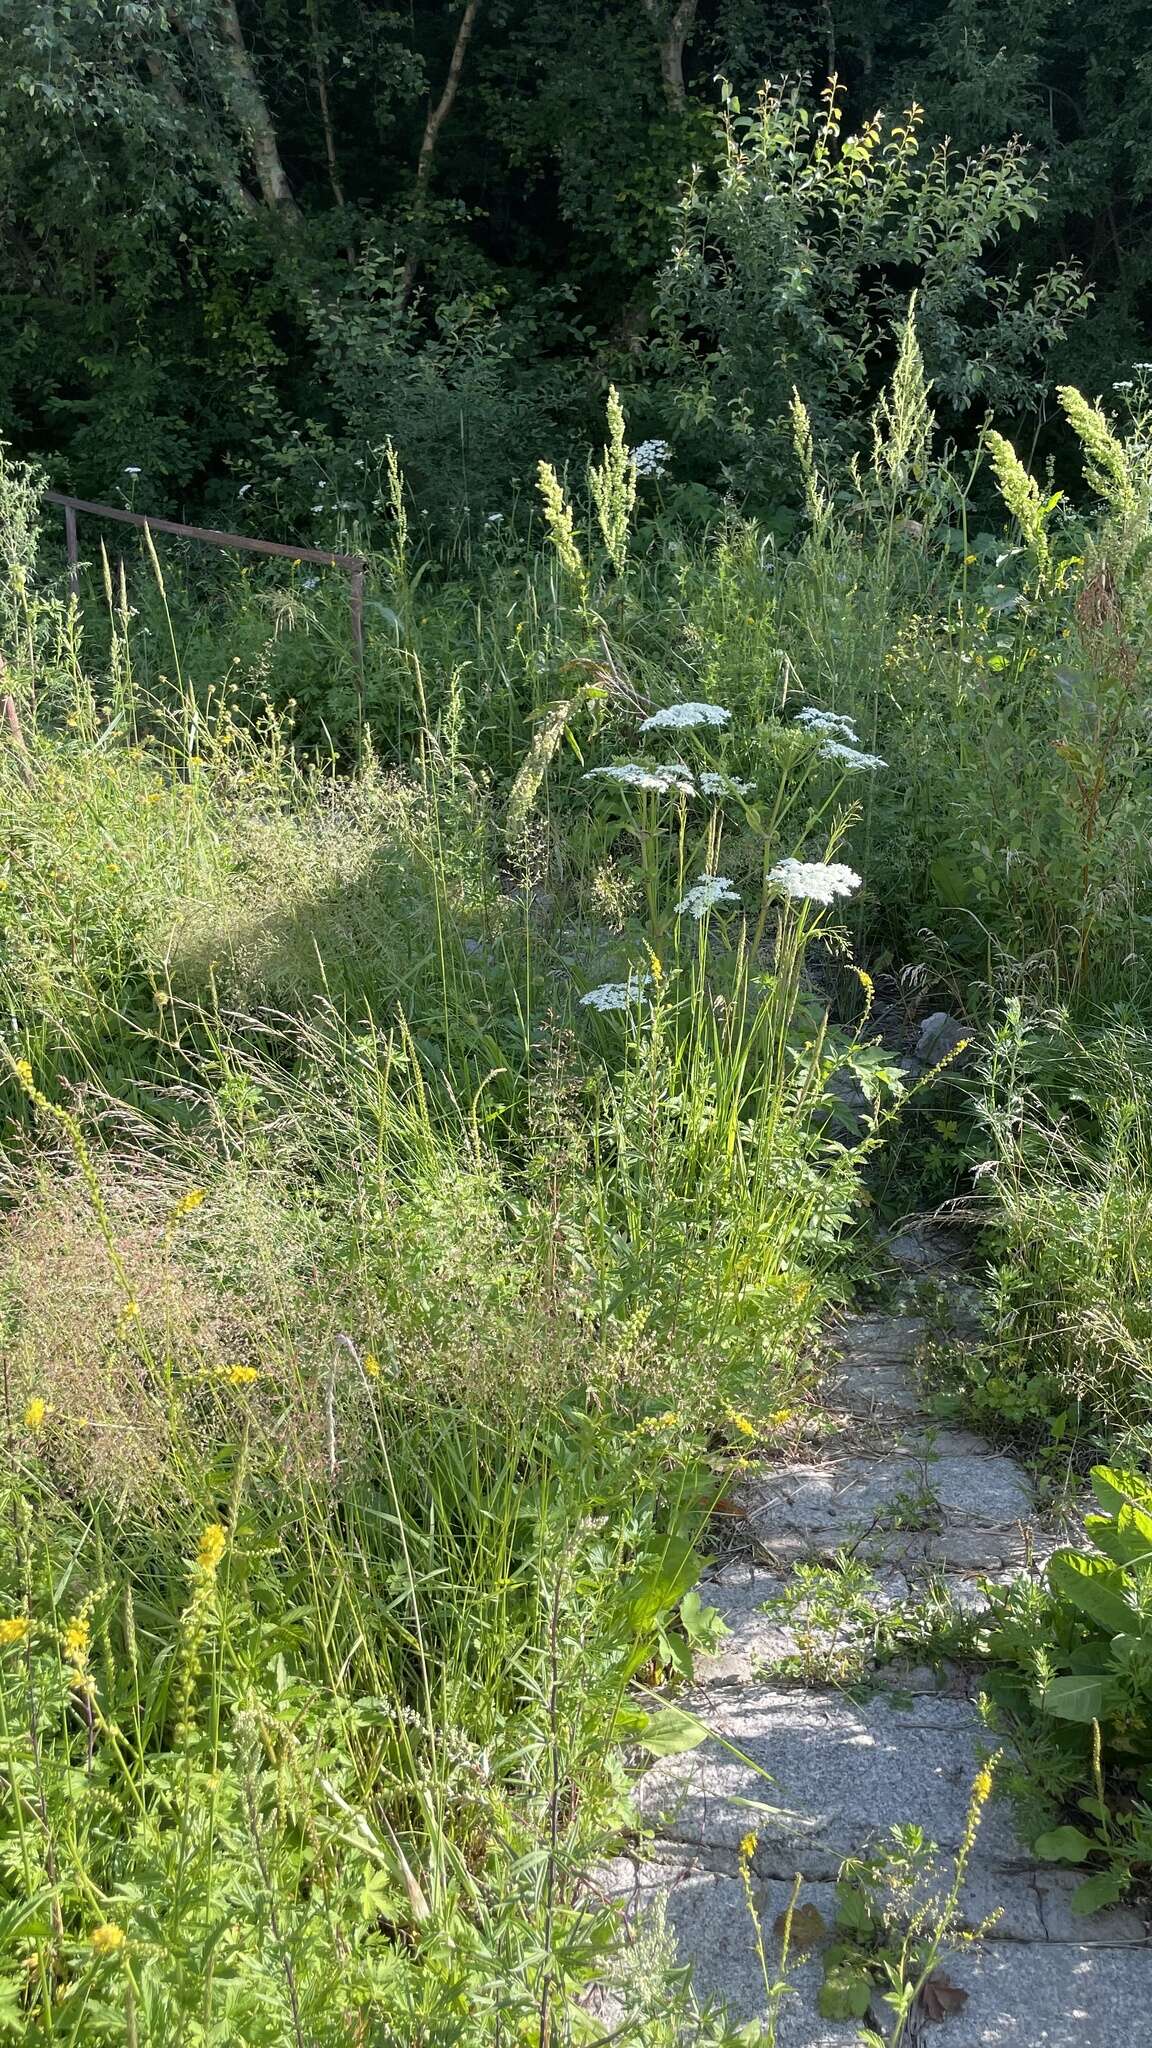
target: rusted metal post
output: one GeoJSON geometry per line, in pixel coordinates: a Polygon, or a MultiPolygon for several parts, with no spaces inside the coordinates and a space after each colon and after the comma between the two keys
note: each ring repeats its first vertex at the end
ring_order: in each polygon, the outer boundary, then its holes
{"type": "Polygon", "coordinates": [[[67,580],[70,595],[75,598],[79,596],[79,577],[76,514],[74,506],[66,501],[64,509],[66,547],[68,566],[67,580]]]}
{"type": "Polygon", "coordinates": [[[363,630],[364,564],[361,562],[349,572],[350,617],[353,654],[356,672],[358,719],[358,748],[362,750],[364,729],[365,691],[364,643],[363,630]]]}

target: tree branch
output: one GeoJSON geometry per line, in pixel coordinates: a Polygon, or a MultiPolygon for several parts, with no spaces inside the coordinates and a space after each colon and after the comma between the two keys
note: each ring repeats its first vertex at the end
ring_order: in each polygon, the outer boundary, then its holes
{"type": "MultiPolygon", "coordinates": [[[[423,135],[417,164],[412,221],[415,227],[423,217],[439,135],[451,111],[457,92],[464,61],[481,0],[467,0],[457,32],[447,75],[439,100],[429,111],[423,135]]],[[[401,284],[401,302],[406,303],[411,294],[418,262],[414,247],[406,259],[401,284]]]]}

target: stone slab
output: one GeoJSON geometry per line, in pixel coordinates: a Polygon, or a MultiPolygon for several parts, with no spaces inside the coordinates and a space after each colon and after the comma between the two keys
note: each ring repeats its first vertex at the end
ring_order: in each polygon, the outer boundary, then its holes
{"type": "MultiPolygon", "coordinates": [[[[939,2031],[940,2048],[1136,2048],[1146,2038],[1147,2008],[1152,1992],[1152,1948],[1118,1943],[1052,1941],[1037,1933],[1007,1935],[1002,1929],[948,1954],[943,1965],[952,1981],[968,1993],[968,2005],[939,2031]]],[[[608,1889],[626,1901],[634,1925],[656,1908],[682,1962],[692,1963],[694,1991],[701,2005],[721,2008],[735,2025],[765,2016],[768,2008],[754,1925],[740,1878],[687,1859],[676,1865],[617,1863],[608,1889]]],[[[859,2038],[853,2024],[821,2020],[816,2005],[822,1971],[818,1954],[793,1956],[787,1974],[790,1989],[780,2008],[778,2048],[849,2048],[859,2038]]],[[[770,1969],[774,1973],[780,1947],[774,1924],[792,1896],[789,1882],[753,1880],[753,1901],[770,1969]]],[[[815,1906],[831,1928],[836,1900],[830,1884],[805,1884],[799,1902],[815,1906]]]]}
{"type": "MultiPolygon", "coordinates": [[[[706,1722],[713,1734],[699,1749],[655,1764],[637,1790],[644,1819],[666,1841],[732,1854],[749,1830],[760,1836],[755,1869],[764,1878],[801,1872],[814,1880],[834,1879],[841,1861],[887,1833],[894,1823],[916,1823],[948,1855],[963,1839],[973,1779],[982,1754],[993,1747],[972,1702],[941,1696],[899,1704],[876,1696],[860,1703],[843,1694],[759,1684],[724,1692],[687,1696],[685,1703],[706,1722]]],[[[977,1853],[983,1865],[1017,1866],[1027,1857],[1003,1804],[994,1800],[985,1812],[977,1853]]]]}

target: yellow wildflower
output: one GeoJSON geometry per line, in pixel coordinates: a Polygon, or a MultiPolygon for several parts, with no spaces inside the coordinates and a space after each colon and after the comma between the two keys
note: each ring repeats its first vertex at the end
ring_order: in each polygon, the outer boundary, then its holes
{"type": "Polygon", "coordinates": [[[202,1188],[196,1187],[191,1189],[177,1201],[172,1212],[174,1218],[190,1213],[203,1204],[207,1192],[202,1188]]]}
{"type": "Polygon", "coordinates": [[[122,1948],[126,1939],[125,1931],[115,1923],[107,1922],[99,1925],[93,1930],[89,1938],[91,1947],[100,1956],[112,1955],[122,1948]]]}
{"type": "Polygon", "coordinates": [[[42,1397],[36,1396],[29,1401],[24,1413],[24,1423],[27,1428],[34,1431],[41,1429],[45,1421],[47,1413],[47,1403],[42,1397]]]}
{"type": "Polygon", "coordinates": [[[367,1353],[363,1362],[365,1374],[369,1377],[374,1379],[380,1376],[380,1367],[378,1357],[373,1353],[367,1353]]]}
{"type": "Polygon", "coordinates": [[[788,1408],[781,1408],[771,1413],[767,1419],[768,1427],[776,1429],[784,1428],[794,1420],[794,1411],[788,1408]]]}
{"type": "Polygon", "coordinates": [[[748,1438],[754,1438],[757,1433],[756,1426],[749,1417],[736,1410],[729,1408],[726,1412],[728,1420],[739,1433],[748,1438]]]}
{"type": "Polygon", "coordinates": [[[68,1662],[78,1665],[82,1664],[87,1655],[90,1642],[90,1628],[87,1616],[82,1611],[67,1626],[63,1635],[63,1645],[68,1662]]]}
{"type": "Polygon", "coordinates": [[[238,1386],[250,1384],[260,1378],[260,1369],[251,1366],[240,1364],[236,1364],[230,1367],[222,1368],[223,1376],[228,1383],[234,1386],[238,1386]]]}
{"type": "Polygon", "coordinates": [[[29,1621],[23,1617],[10,1617],[0,1621],[0,1648],[10,1647],[25,1640],[29,1632],[29,1621]]]}
{"type": "Polygon", "coordinates": [[[14,1072],[21,1083],[26,1087],[31,1087],[35,1081],[31,1065],[25,1058],[14,1061],[14,1072]]]}
{"type": "Polygon", "coordinates": [[[124,1303],[121,1314],[123,1320],[130,1320],[138,1317],[140,1313],[139,1303],[134,1298],[130,1298],[124,1303]]]}
{"type": "Polygon", "coordinates": [[[748,1832],[741,1840],[739,1846],[739,1855],[741,1860],[746,1863],[751,1862],[755,1854],[758,1844],[758,1835],[754,1832],[748,1832]]]}
{"type": "Polygon", "coordinates": [[[202,1533],[196,1560],[197,1567],[207,1575],[214,1575],[227,1547],[227,1532],[223,1524],[216,1522],[206,1526],[202,1533]]]}

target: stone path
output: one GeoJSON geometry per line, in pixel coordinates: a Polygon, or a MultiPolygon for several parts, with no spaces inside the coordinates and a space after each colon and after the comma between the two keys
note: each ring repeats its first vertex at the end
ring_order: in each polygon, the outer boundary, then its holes
{"type": "MultiPolygon", "coordinates": [[[[681,1701],[714,1731],[702,1748],[657,1764],[643,1781],[640,1803],[653,1836],[604,1876],[639,1916],[659,1904],[702,2001],[721,2000],[737,2023],[766,2014],[765,1991],[739,1867],[740,1838],[757,1833],[751,1880],[769,1959],[779,1947],[771,1928],[800,1872],[804,1900],[834,1922],[837,1867],[902,1821],[920,1825],[951,1862],[963,1839],[972,1783],[981,1760],[993,1746],[961,1670],[881,1669],[871,1689],[834,1682],[869,1667],[868,1606],[847,1596],[867,1571],[871,1600],[881,1611],[926,1595],[969,1606],[980,1601],[979,1578],[1007,1578],[1037,1565],[1056,1539],[1037,1525],[1029,1482],[1016,1463],[962,1429],[932,1426],[921,1407],[913,1364],[926,1324],[910,1313],[848,1317],[832,1338],[824,1389],[831,1425],[807,1462],[762,1465],[749,1474],[743,1493],[742,1552],[714,1567],[701,1590],[732,1630],[716,1655],[701,1660],[695,1689],[681,1701]],[[827,1606],[772,1611],[802,1565],[851,1556],[841,1620],[827,1606]]],[[[969,1994],[963,2012],[923,2031],[936,2048],[1131,2048],[1152,2037],[1152,1948],[1143,1916],[1125,1907],[1080,1919],[1069,1910],[1077,1876],[1036,1862],[1017,1836],[1006,1800],[987,1807],[961,1901],[963,1925],[975,1929],[997,1915],[990,1932],[946,1961],[949,1976],[969,1994]]],[[[794,1988],[780,2012],[779,2048],[852,2048],[858,2028],[817,2017],[820,1962],[812,1957],[789,1971],[794,1988]]],[[[958,1247],[923,1225],[893,1242],[893,1260],[921,1281],[930,1272],[961,1327],[974,1316],[974,1293],[953,1266],[958,1247]]]]}

